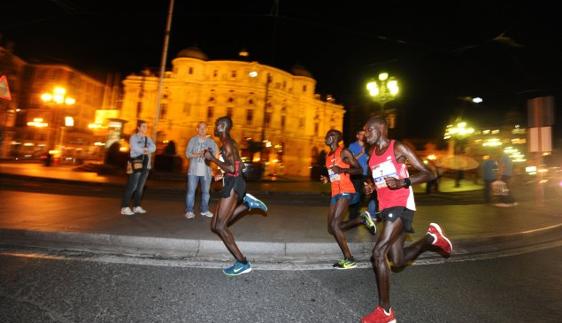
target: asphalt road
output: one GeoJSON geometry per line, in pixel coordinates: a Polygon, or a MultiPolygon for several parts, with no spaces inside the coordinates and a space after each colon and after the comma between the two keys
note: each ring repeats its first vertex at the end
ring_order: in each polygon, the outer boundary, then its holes
{"type": "MultiPolygon", "coordinates": [[[[358,322],[361,316],[371,311],[377,300],[374,278],[371,268],[345,271],[326,270],[304,271],[256,271],[240,277],[225,277],[219,269],[210,269],[121,264],[86,261],[76,258],[50,259],[0,254],[0,322],[358,322]]],[[[516,256],[486,260],[411,267],[392,276],[391,298],[399,322],[559,322],[562,315],[562,290],[559,285],[562,271],[562,247],[516,256]]]]}

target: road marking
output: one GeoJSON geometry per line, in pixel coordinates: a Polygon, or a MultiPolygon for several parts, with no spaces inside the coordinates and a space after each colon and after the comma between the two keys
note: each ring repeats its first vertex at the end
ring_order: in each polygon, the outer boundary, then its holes
{"type": "MultiPolygon", "coordinates": [[[[90,262],[98,262],[110,264],[120,264],[169,267],[211,269],[222,269],[232,260],[227,258],[206,260],[194,259],[170,259],[154,258],[131,255],[125,255],[51,251],[38,252],[37,250],[30,251],[9,249],[0,249],[0,256],[18,257],[51,260],[83,261],[90,262]]],[[[562,246],[562,240],[542,244],[500,251],[489,252],[480,254],[454,255],[448,259],[442,258],[437,258],[419,259],[413,265],[417,266],[424,265],[436,265],[454,262],[479,261],[520,255],[562,246]]],[[[276,271],[298,271],[321,270],[334,270],[330,259],[312,259],[308,262],[296,261],[289,259],[278,259],[278,262],[253,262],[253,270],[276,271]]],[[[372,268],[371,264],[368,260],[364,259],[357,262],[357,268],[372,268]]]]}

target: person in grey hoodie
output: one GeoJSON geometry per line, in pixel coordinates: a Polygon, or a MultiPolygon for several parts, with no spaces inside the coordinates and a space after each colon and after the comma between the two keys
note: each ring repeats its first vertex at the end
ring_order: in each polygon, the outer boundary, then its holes
{"type": "Polygon", "coordinates": [[[133,158],[143,157],[144,164],[142,169],[134,171],[130,174],[125,192],[122,200],[121,209],[121,215],[132,215],[136,213],[143,214],[148,212],[140,206],[145,183],[151,168],[151,154],[155,152],[156,147],[153,141],[146,135],[147,131],[147,126],[146,122],[142,120],[138,120],[136,133],[131,136],[129,141],[130,149],[130,157],[133,158]],[[134,198],[133,205],[133,209],[130,208],[130,202],[132,197],[134,198]]]}
{"type": "Polygon", "coordinates": [[[185,152],[186,157],[189,159],[189,168],[187,178],[187,187],[185,217],[192,220],[195,216],[194,212],[195,192],[199,183],[201,184],[200,188],[201,194],[201,204],[200,206],[201,216],[212,218],[213,214],[209,209],[210,189],[211,179],[211,169],[203,156],[204,152],[208,150],[214,155],[218,155],[218,147],[214,140],[207,135],[207,124],[204,122],[199,122],[197,126],[197,134],[190,139],[185,152]]]}

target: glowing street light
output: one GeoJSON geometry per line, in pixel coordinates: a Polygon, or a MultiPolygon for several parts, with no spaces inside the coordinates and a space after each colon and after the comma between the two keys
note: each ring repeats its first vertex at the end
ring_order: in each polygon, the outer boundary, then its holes
{"type": "Polygon", "coordinates": [[[458,121],[455,125],[447,125],[445,132],[444,139],[450,139],[453,137],[458,138],[456,139],[461,139],[473,134],[475,132],[474,128],[470,127],[468,127],[466,122],[462,121],[458,121]]]}
{"type": "MultiPolygon", "coordinates": [[[[67,95],[67,89],[59,86],[55,86],[51,92],[46,92],[42,93],[40,97],[43,102],[47,104],[61,107],[65,107],[72,106],[76,104],[76,99],[67,95]]],[[[64,131],[64,127],[70,127],[74,126],[74,121],[73,117],[69,116],[64,117],[64,125],[62,124],[63,120],[60,116],[60,109],[56,109],[56,115],[53,121],[56,124],[55,131],[60,127],[60,134],[56,136],[52,138],[59,137],[59,146],[62,146],[63,142],[64,131]]],[[[54,139],[49,147],[54,149],[54,139]]]]}
{"type": "Polygon", "coordinates": [[[376,102],[380,103],[382,112],[384,112],[384,105],[388,102],[394,100],[398,96],[400,89],[398,81],[388,74],[388,73],[384,72],[378,75],[378,80],[374,80],[367,83],[366,88],[369,94],[376,102]]]}
{"type": "Polygon", "coordinates": [[[472,102],[478,104],[483,102],[483,99],[480,97],[474,97],[473,99],[472,97],[472,102]]]}

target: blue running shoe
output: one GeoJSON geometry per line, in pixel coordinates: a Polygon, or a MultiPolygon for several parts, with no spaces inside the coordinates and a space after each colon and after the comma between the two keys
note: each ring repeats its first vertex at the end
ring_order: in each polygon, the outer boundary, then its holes
{"type": "Polygon", "coordinates": [[[233,266],[228,267],[224,269],[223,268],[223,273],[228,276],[237,276],[243,274],[248,273],[252,271],[252,268],[249,262],[245,264],[239,261],[236,261],[233,266]]]}
{"type": "Polygon", "coordinates": [[[267,212],[268,209],[266,205],[260,200],[254,196],[248,193],[246,193],[243,199],[243,203],[247,206],[249,210],[256,209],[262,210],[263,212],[267,212]]]}

